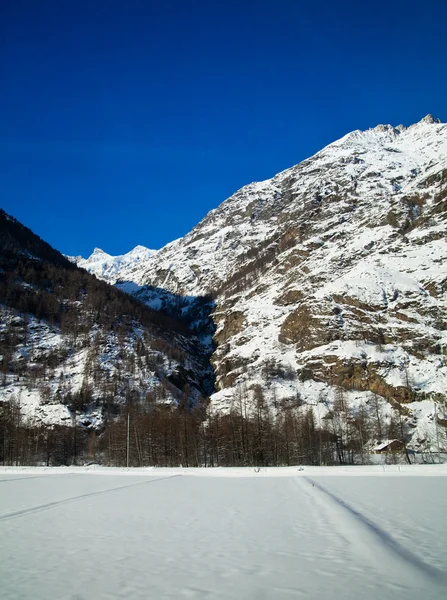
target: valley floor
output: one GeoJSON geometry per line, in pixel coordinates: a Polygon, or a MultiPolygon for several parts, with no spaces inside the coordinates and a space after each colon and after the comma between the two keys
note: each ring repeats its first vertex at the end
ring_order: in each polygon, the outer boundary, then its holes
{"type": "Polygon", "coordinates": [[[6,600],[25,599],[41,600],[51,598],[77,600],[189,598],[238,599],[267,599],[286,598],[363,600],[436,599],[447,598],[447,470],[444,465],[379,467],[259,469],[188,469],[12,468],[0,467],[0,596],[6,600]]]}

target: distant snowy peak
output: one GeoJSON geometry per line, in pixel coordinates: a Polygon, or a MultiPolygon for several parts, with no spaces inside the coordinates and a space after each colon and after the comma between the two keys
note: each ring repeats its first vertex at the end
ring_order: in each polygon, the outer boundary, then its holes
{"type": "Polygon", "coordinates": [[[442,123],[440,119],[435,118],[432,114],[428,114],[422,119],[421,119],[420,123],[435,124],[440,124],[442,123]]]}
{"type": "Polygon", "coordinates": [[[406,127],[402,124],[395,127],[389,124],[380,124],[373,128],[368,131],[392,131],[400,133],[407,130],[407,129],[411,129],[420,125],[424,125],[443,124],[440,119],[436,118],[431,114],[428,114],[418,122],[406,127]]]}
{"type": "Polygon", "coordinates": [[[105,252],[101,249],[99,248],[95,248],[93,252],[89,258],[89,260],[102,260],[108,258],[114,258],[113,256],[105,252]]]}
{"type": "Polygon", "coordinates": [[[379,131],[377,132],[391,131],[398,134],[417,127],[421,125],[443,125],[440,119],[436,118],[431,114],[428,114],[418,122],[414,123],[407,127],[401,124],[396,127],[389,124],[380,124],[366,131],[379,131]]]}
{"type": "Polygon", "coordinates": [[[91,255],[86,259],[82,257],[67,257],[78,266],[85,269],[99,278],[104,280],[111,284],[115,284],[119,280],[131,280],[131,275],[134,269],[154,255],[158,251],[149,249],[141,245],[137,245],[134,249],[123,255],[113,256],[105,252],[99,248],[95,248],[91,255]]]}
{"type": "Polygon", "coordinates": [[[394,126],[389,124],[380,124],[364,131],[360,130],[353,131],[325,147],[319,154],[338,147],[349,147],[353,145],[364,145],[365,149],[369,149],[373,146],[384,146],[388,144],[395,144],[405,146],[416,144],[420,148],[426,146],[430,146],[430,138],[438,136],[441,129],[445,129],[446,125],[429,114],[418,122],[406,127],[403,125],[394,126]]]}
{"type": "Polygon", "coordinates": [[[153,255],[158,251],[149,249],[141,245],[137,245],[134,249],[127,253],[124,257],[133,259],[136,261],[140,261],[153,255]]]}

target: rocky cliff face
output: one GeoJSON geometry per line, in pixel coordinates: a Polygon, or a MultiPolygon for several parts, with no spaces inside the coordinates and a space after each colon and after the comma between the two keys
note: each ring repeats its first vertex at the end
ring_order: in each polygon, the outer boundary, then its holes
{"type": "Polygon", "coordinates": [[[152,304],[160,301],[159,288],[191,298],[211,293],[214,299],[215,348],[212,359],[216,375],[216,392],[211,396],[214,410],[228,410],[242,395],[248,403],[260,386],[273,407],[295,400],[318,408],[319,419],[324,417],[337,394],[344,393],[352,408],[379,399],[385,416],[393,406],[406,416],[414,446],[423,446],[434,426],[434,401],[445,404],[447,383],[447,126],[429,116],[411,127],[380,125],[368,131],[354,131],[312,157],[266,181],[247,185],[209,213],[189,234],[142,260],[134,269],[116,274],[122,286],[152,304]]]}

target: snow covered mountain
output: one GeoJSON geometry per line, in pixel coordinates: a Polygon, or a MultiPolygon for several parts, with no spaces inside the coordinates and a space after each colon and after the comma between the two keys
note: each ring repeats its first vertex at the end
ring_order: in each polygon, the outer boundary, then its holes
{"type": "MultiPolygon", "coordinates": [[[[206,352],[184,322],[155,311],[79,268],[12,217],[0,210],[0,423],[5,431],[10,423],[10,411],[17,411],[13,421],[32,427],[81,425],[84,431],[100,430],[130,403],[177,405],[181,399],[184,386],[188,387],[188,401],[200,403],[200,398],[208,394],[214,384],[205,382],[212,377],[206,352]]],[[[132,260],[150,252],[145,249],[135,249],[132,260]]]]}
{"type": "Polygon", "coordinates": [[[78,428],[84,437],[84,456],[95,456],[94,434],[99,433],[100,456],[110,464],[124,464],[127,415],[133,412],[133,464],[226,464],[292,464],[303,459],[309,464],[352,462],[359,455],[391,446],[430,452],[447,447],[447,126],[428,116],[410,127],[381,125],[367,131],[353,131],[310,158],[264,182],[248,184],[209,213],[190,233],[155,252],[141,246],[116,258],[97,248],[88,259],[63,257],[8,215],[0,211],[0,362],[2,373],[0,392],[0,447],[9,448],[7,461],[34,460],[30,448],[39,448],[39,460],[48,460],[55,425],[62,427],[53,459],[60,465],[79,452],[78,428]],[[136,302],[106,283],[111,283],[147,305],[136,302]],[[46,427],[42,440],[35,425],[46,427]]]}
{"type": "MultiPolygon", "coordinates": [[[[332,405],[341,397],[354,413],[364,407],[377,413],[378,429],[393,413],[404,419],[414,447],[431,447],[437,425],[435,411],[444,411],[447,386],[447,126],[429,115],[411,127],[382,125],[366,131],[354,131],[323,149],[314,156],[264,182],[248,184],[207,215],[190,233],[153,254],[113,270],[113,279],[133,284],[127,288],[152,305],[158,289],[189,297],[210,294],[214,297],[215,349],[212,360],[216,373],[217,389],[211,400],[215,411],[227,411],[245,402],[252,406],[260,391],[273,407],[295,402],[313,407],[317,420],[330,418],[332,405]]],[[[108,268],[93,266],[107,263],[91,259],[84,267],[111,281],[108,268]]]]}
{"type": "Polygon", "coordinates": [[[78,266],[85,269],[99,278],[111,284],[115,284],[118,278],[123,278],[132,282],[135,273],[144,262],[154,255],[155,251],[140,245],[124,255],[113,256],[96,247],[92,254],[86,259],[80,256],[76,257],[66,257],[78,266]]]}

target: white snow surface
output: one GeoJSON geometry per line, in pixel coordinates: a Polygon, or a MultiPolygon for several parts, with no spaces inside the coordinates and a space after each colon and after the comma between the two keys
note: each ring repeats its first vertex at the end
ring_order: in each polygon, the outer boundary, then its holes
{"type": "Polygon", "coordinates": [[[417,466],[388,467],[243,469],[187,469],[23,468],[0,467],[0,582],[2,598],[44,600],[51,598],[78,600],[185,598],[248,599],[304,598],[358,600],[360,592],[364,600],[388,599],[397,600],[443,599],[447,591],[447,521],[446,516],[447,472],[445,465],[417,466]]]}

